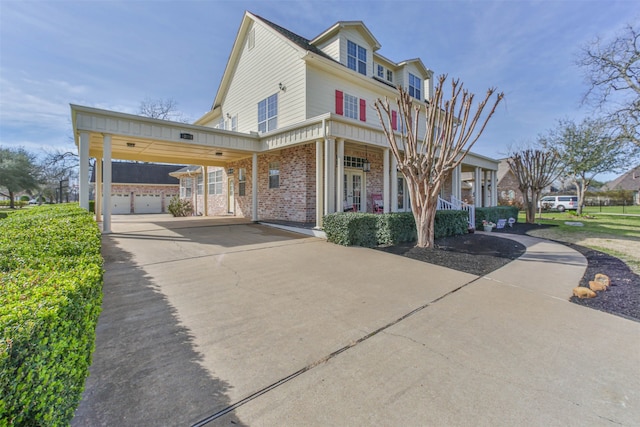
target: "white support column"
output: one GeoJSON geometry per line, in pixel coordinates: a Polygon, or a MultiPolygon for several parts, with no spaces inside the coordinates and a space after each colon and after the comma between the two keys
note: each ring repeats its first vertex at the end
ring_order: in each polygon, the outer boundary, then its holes
{"type": "Polygon", "coordinates": [[[480,167],[476,167],[474,173],[473,195],[475,207],[482,207],[482,190],[483,186],[482,179],[482,171],[480,167]]]}
{"type": "Polygon", "coordinates": [[[252,158],[252,221],[257,222],[258,220],[258,164],[257,153],[253,153],[252,158]]]}
{"type": "Polygon", "coordinates": [[[335,212],[335,140],[327,138],[325,141],[325,163],[324,180],[325,184],[324,188],[325,192],[325,206],[324,212],[327,214],[335,212]]]}
{"type": "Polygon", "coordinates": [[[87,210],[89,209],[89,137],[89,132],[81,132],[79,138],[79,191],[79,206],[87,210]]]}
{"type": "Polygon", "coordinates": [[[461,187],[462,189],[461,174],[461,165],[457,165],[452,172],[452,193],[454,197],[458,200],[462,200],[461,187]]]}
{"type": "Polygon", "coordinates": [[[103,233],[107,234],[111,232],[111,205],[112,207],[111,198],[112,174],[112,160],[111,135],[105,134],[103,137],[103,151],[104,163],[103,178],[104,182],[103,187],[104,198],[103,199],[104,203],[103,214],[104,217],[103,222],[103,233]]]}
{"type": "Polygon", "coordinates": [[[493,170],[491,172],[491,206],[496,206],[498,205],[498,201],[497,180],[497,171],[493,170]]]}
{"type": "Polygon", "coordinates": [[[203,216],[208,216],[208,191],[209,185],[208,178],[207,167],[203,165],[201,165],[201,171],[203,178],[203,202],[204,206],[203,211],[203,216]]]}
{"type": "Polygon", "coordinates": [[[322,228],[323,224],[324,202],[323,204],[324,190],[323,185],[324,181],[323,166],[323,140],[317,140],[316,143],[316,228],[322,228]]]}
{"type": "Polygon", "coordinates": [[[95,182],[95,203],[94,205],[96,222],[102,222],[102,187],[103,177],[102,158],[98,158],[95,163],[96,167],[95,182]]]}
{"type": "Polygon", "coordinates": [[[389,168],[390,164],[389,157],[390,151],[388,148],[384,148],[383,151],[383,212],[387,213],[390,212],[390,197],[389,168]]]}
{"type": "Polygon", "coordinates": [[[336,148],[337,152],[336,159],[336,212],[343,212],[344,210],[344,144],[344,139],[338,139],[336,148]]]}
{"type": "Polygon", "coordinates": [[[397,183],[398,179],[397,162],[395,156],[391,156],[391,199],[390,212],[398,212],[398,190],[397,183]]]}
{"type": "Polygon", "coordinates": [[[483,206],[486,207],[490,206],[490,190],[489,186],[490,184],[489,182],[490,174],[488,170],[485,170],[483,174],[484,176],[484,191],[483,206]]]}

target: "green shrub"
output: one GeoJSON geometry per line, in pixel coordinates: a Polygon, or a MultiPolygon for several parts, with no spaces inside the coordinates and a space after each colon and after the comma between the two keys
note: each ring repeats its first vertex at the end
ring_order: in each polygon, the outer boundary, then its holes
{"type": "Polygon", "coordinates": [[[193,209],[192,204],[190,200],[185,200],[181,199],[177,196],[174,196],[170,201],[168,208],[169,212],[175,217],[185,217],[190,215],[193,213],[193,209]]]}
{"type": "Polygon", "coordinates": [[[496,206],[494,207],[477,207],[475,210],[475,228],[481,230],[482,228],[482,221],[484,220],[489,221],[495,223],[500,219],[505,219],[514,218],[517,222],[518,214],[518,208],[514,206],[496,206]]]}
{"type": "MultiPolygon", "coordinates": [[[[355,245],[369,247],[415,241],[417,237],[414,217],[411,212],[401,213],[373,214],[365,213],[335,213],[324,216],[323,228],[329,242],[347,246],[355,245]]],[[[435,238],[464,234],[468,232],[468,214],[463,211],[437,211],[435,222],[435,238]]]]}
{"type": "Polygon", "coordinates": [[[49,205],[15,213],[0,222],[0,397],[0,426],[17,425],[68,425],[80,399],[90,364],[95,340],[95,329],[101,305],[103,272],[100,251],[100,231],[88,212],[75,205],[49,205]]]}
{"type": "Polygon", "coordinates": [[[90,200],[89,203],[89,212],[94,213],[95,213],[95,200],[90,200]]]}

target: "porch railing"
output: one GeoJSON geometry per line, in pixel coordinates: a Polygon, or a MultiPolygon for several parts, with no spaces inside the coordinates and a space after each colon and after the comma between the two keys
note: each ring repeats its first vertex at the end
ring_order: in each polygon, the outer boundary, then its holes
{"type": "Polygon", "coordinates": [[[470,227],[475,228],[475,206],[467,203],[451,195],[451,202],[448,201],[438,196],[438,210],[463,210],[467,212],[469,220],[468,220],[470,227]]]}

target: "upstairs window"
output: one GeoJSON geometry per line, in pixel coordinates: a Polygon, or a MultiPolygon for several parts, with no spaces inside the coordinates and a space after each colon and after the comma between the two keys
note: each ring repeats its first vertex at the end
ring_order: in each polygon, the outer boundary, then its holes
{"type": "Polygon", "coordinates": [[[420,100],[422,100],[421,96],[422,80],[416,76],[410,73],[409,74],[409,95],[414,98],[420,100]]]}
{"type": "Polygon", "coordinates": [[[367,53],[366,49],[348,40],[347,51],[347,64],[348,68],[358,72],[366,76],[367,74],[367,69],[366,65],[367,61],[367,53]]]}
{"type": "Polygon", "coordinates": [[[378,64],[377,67],[377,76],[381,78],[384,78],[384,68],[383,66],[378,64]]]}
{"type": "Polygon", "coordinates": [[[348,94],[344,94],[344,116],[354,119],[358,119],[358,98],[354,96],[348,94]]]}
{"type": "Polygon", "coordinates": [[[387,81],[392,82],[393,82],[393,72],[391,70],[387,70],[386,73],[386,77],[387,81]]]}
{"type": "Polygon", "coordinates": [[[236,115],[231,118],[231,130],[233,131],[237,131],[237,115],[236,115]]]}
{"type": "Polygon", "coordinates": [[[278,100],[276,93],[258,103],[258,132],[266,132],[274,130],[277,128],[278,100]]]}
{"type": "Polygon", "coordinates": [[[358,119],[361,121],[366,122],[366,100],[357,98],[357,97],[344,93],[336,89],[335,94],[336,114],[342,115],[354,119],[358,119]]]}

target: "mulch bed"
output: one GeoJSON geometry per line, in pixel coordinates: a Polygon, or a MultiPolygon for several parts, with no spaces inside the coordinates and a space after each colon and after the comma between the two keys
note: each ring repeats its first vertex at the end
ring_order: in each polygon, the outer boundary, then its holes
{"type": "MultiPolygon", "coordinates": [[[[490,273],[522,255],[526,249],[523,245],[511,240],[485,234],[473,234],[436,239],[434,248],[416,248],[412,242],[377,248],[383,251],[442,266],[480,276],[490,273]]],[[[570,298],[571,302],[640,322],[640,276],[632,272],[624,262],[617,258],[599,251],[577,245],[558,242],[571,247],[584,255],[588,262],[588,266],[578,286],[589,287],[588,281],[593,280],[596,273],[602,273],[610,277],[612,285],[608,291],[598,292],[596,298],[588,299],[570,298]]],[[[517,223],[512,227],[494,231],[494,233],[526,234],[533,229],[539,229],[552,226],[545,225],[517,223]]]]}

